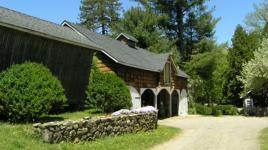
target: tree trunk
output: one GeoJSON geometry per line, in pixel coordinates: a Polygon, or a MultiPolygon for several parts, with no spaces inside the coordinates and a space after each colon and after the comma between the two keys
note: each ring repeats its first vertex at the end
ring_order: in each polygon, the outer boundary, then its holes
{"type": "Polygon", "coordinates": [[[106,33],[105,28],[105,24],[103,23],[101,24],[101,28],[102,32],[101,30],[102,35],[105,35],[106,33]]]}
{"type": "Polygon", "coordinates": [[[183,32],[184,28],[183,25],[184,27],[183,18],[184,17],[183,10],[182,2],[183,1],[179,0],[176,3],[176,8],[177,14],[176,18],[177,26],[178,27],[177,30],[177,40],[176,44],[179,49],[180,55],[180,61],[181,63],[185,62],[185,58],[184,43],[183,32]]]}

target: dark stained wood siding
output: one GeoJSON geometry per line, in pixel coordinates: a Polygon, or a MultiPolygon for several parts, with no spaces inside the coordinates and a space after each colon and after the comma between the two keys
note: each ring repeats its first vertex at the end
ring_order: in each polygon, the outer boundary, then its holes
{"type": "Polygon", "coordinates": [[[13,64],[17,64],[22,63],[26,61],[41,63],[47,66],[52,72],[61,82],[65,90],[65,92],[71,106],[76,107],[83,107],[85,96],[85,91],[88,84],[91,63],[92,59],[93,51],[73,45],[55,41],[41,37],[18,31],[4,27],[0,27],[0,71],[5,70],[13,64]]]}
{"type": "Polygon", "coordinates": [[[135,68],[122,65],[116,63],[104,54],[100,52],[97,53],[97,58],[99,59],[97,65],[101,71],[106,72],[114,72],[126,82],[126,84],[130,85],[136,88],[137,90],[141,88],[154,88],[158,86],[159,84],[159,73],[153,72],[135,68]]]}
{"type": "Polygon", "coordinates": [[[169,87],[169,86],[174,88],[176,89],[180,89],[180,90],[184,88],[185,89],[187,89],[187,80],[186,78],[182,78],[177,76],[175,71],[176,69],[172,64],[171,60],[170,59],[166,62],[170,62],[171,68],[171,82],[170,84],[166,83],[164,83],[164,71],[160,72],[160,85],[163,86],[169,87]]]}
{"type": "Polygon", "coordinates": [[[158,73],[135,68],[122,65],[118,64],[104,54],[98,51],[97,55],[96,55],[98,59],[97,64],[98,68],[103,72],[114,72],[125,81],[127,85],[130,85],[134,87],[138,90],[141,88],[155,88],[159,86],[172,87],[178,89],[183,89],[183,88],[187,89],[187,79],[178,77],[176,75],[174,69],[171,69],[171,83],[169,84],[164,84],[164,78],[163,80],[164,73],[162,72],[158,73]]]}
{"type": "Polygon", "coordinates": [[[176,88],[174,89],[181,89],[179,90],[186,89],[187,91],[187,86],[188,82],[186,78],[184,78],[176,76],[174,79],[175,83],[176,83],[174,87],[176,88]]]}

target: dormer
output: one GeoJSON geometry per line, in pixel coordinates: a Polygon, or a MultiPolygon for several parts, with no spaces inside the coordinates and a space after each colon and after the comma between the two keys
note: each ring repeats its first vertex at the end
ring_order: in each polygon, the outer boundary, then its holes
{"type": "Polygon", "coordinates": [[[124,33],[120,33],[116,38],[116,40],[117,40],[129,46],[129,47],[136,48],[136,46],[138,42],[138,40],[134,37],[128,34],[124,33]]]}

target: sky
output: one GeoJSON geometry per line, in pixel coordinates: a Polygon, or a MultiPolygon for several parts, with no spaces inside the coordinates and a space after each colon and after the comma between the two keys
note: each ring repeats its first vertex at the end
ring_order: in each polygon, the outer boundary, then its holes
{"type": "MultiPolygon", "coordinates": [[[[79,22],[79,14],[80,0],[0,0],[0,6],[15,10],[20,12],[56,23],[60,23],[64,20],[68,20],[74,22],[79,22]]],[[[213,13],[214,16],[221,19],[216,27],[216,32],[215,36],[218,43],[230,42],[235,29],[238,24],[244,25],[244,20],[246,15],[254,10],[253,5],[255,3],[259,3],[263,0],[210,0],[207,4],[209,8],[215,7],[215,11],[213,13]]],[[[125,11],[131,7],[136,5],[136,3],[130,0],[120,0],[125,11]]]]}

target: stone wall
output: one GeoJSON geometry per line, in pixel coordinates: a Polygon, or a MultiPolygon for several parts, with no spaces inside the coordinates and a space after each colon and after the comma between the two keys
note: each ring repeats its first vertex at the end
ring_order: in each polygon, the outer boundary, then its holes
{"type": "Polygon", "coordinates": [[[42,136],[43,140],[50,143],[57,143],[63,141],[79,142],[80,141],[90,141],[99,138],[107,136],[114,136],[121,135],[127,133],[136,133],[140,131],[148,131],[153,130],[157,128],[157,112],[150,112],[148,113],[143,113],[123,115],[91,119],[89,118],[84,118],[80,120],[76,121],[55,122],[51,122],[43,124],[39,123],[33,125],[34,131],[42,136]]]}

